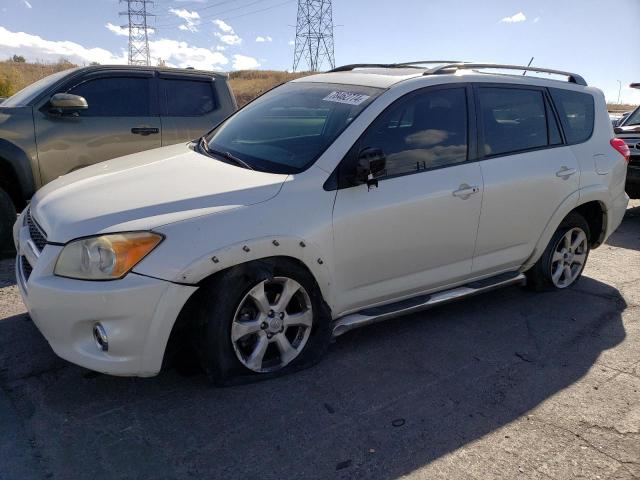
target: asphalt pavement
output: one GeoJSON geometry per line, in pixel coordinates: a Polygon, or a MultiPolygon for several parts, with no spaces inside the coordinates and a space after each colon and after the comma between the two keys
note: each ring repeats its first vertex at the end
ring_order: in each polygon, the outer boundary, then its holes
{"type": "Polygon", "coordinates": [[[284,378],[240,387],[213,388],[198,371],[171,370],[149,379],[109,377],[85,370],[57,358],[27,315],[16,288],[11,259],[0,261],[0,480],[59,479],[305,479],[326,478],[349,479],[494,479],[640,478],[640,202],[634,202],[618,232],[604,246],[592,252],[584,277],[576,286],[565,291],[539,294],[513,287],[351,332],[337,339],[324,361],[315,367],[284,378]]]}

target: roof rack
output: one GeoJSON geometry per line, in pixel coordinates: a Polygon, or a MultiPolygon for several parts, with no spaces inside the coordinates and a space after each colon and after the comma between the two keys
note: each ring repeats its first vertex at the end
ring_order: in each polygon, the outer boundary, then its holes
{"type": "Polygon", "coordinates": [[[420,68],[419,65],[438,64],[456,64],[461,62],[454,60],[427,60],[423,61],[420,61],[384,64],[380,63],[379,64],[373,63],[351,64],[338,67],[328,71],[328,73],[350,71],[359,68],[420,68]]]}
{"type": "Polygon", "coordinates": [[[510,65],[504,64],[478,63],[450,63],[427,70],[423,75],[445,74],[464,69],[492,69],[509,70],[530,71],[540,73],[546,73],[559,75],[568,77],[568,82],[580,85],[587,86],[587,84],[583,77],[574,73],[551,69],[529,66],[510,65]]]}

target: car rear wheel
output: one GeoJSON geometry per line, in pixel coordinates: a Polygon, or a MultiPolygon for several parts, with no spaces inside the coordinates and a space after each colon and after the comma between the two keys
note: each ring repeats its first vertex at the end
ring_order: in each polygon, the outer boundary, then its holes
{"type": "Polygon", "coordinates": [[[526,273],[528,286],[532,289],[538,291],[543,291],[566,288],[576,283],[582,275],[590,249],[589,238],[590,234],[588,224],[581,215],[572,212],[562,223],[558,228],[542,256],[534,266],[526,273]]]}
{"type": "Polygon", "coordinates": [[[318,361],[327,348],[330,338],[330,316],[313,277],[303,268],[293,262],[284,260],[280,262],[257,262],[232,269],[204,287],[198,317],[200,328],[194,339],[202,366],[216,385],[226,385],[249,382],[281,375],[311,366],[318,361]]]}
{"type": "Polygon", "coordinates": [[[10,250],[12,243],[12,227],[16,220],[16,211],[12,201],[8,193],[0,188],[0,254],[1,254],[10,250]]]}

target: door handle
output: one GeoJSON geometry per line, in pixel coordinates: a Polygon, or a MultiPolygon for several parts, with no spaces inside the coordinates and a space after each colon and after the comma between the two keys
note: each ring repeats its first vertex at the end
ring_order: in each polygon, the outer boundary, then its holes
{"type": "Polygon", "coordinates": [[[476,186],[470,186],[466,183],[462,183],[458,188],[458,189],[452,192],[453,196],[460,198],[464,200],[470,198],[470,196],[479,192],[479,188],[476,186]]]}
{"type": "Polygon", "coordinates": [[[151,127],[135,127],[131,129],[131,133],[140,135],[145,136],[159,133],[159,128],[151,127]]]}
{"type": "Polygon", "coordinates": [[[575,174],[578,171],[574,168],[570,168],[566,166],[562,166],[560,170],[556,172],[556,176],[563,179],[563,180],[567,180],[570,176],[575,174]]]}

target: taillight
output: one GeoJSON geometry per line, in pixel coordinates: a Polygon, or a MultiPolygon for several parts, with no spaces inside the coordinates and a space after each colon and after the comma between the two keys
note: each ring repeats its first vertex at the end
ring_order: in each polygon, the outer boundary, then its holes
{"type": "Polygon", "coordinates": [[[629,164],[630,158],[630,150],[628,146],[621,138],[615,138],[610,141],[611,146],[621,154],[629,164]]]}

